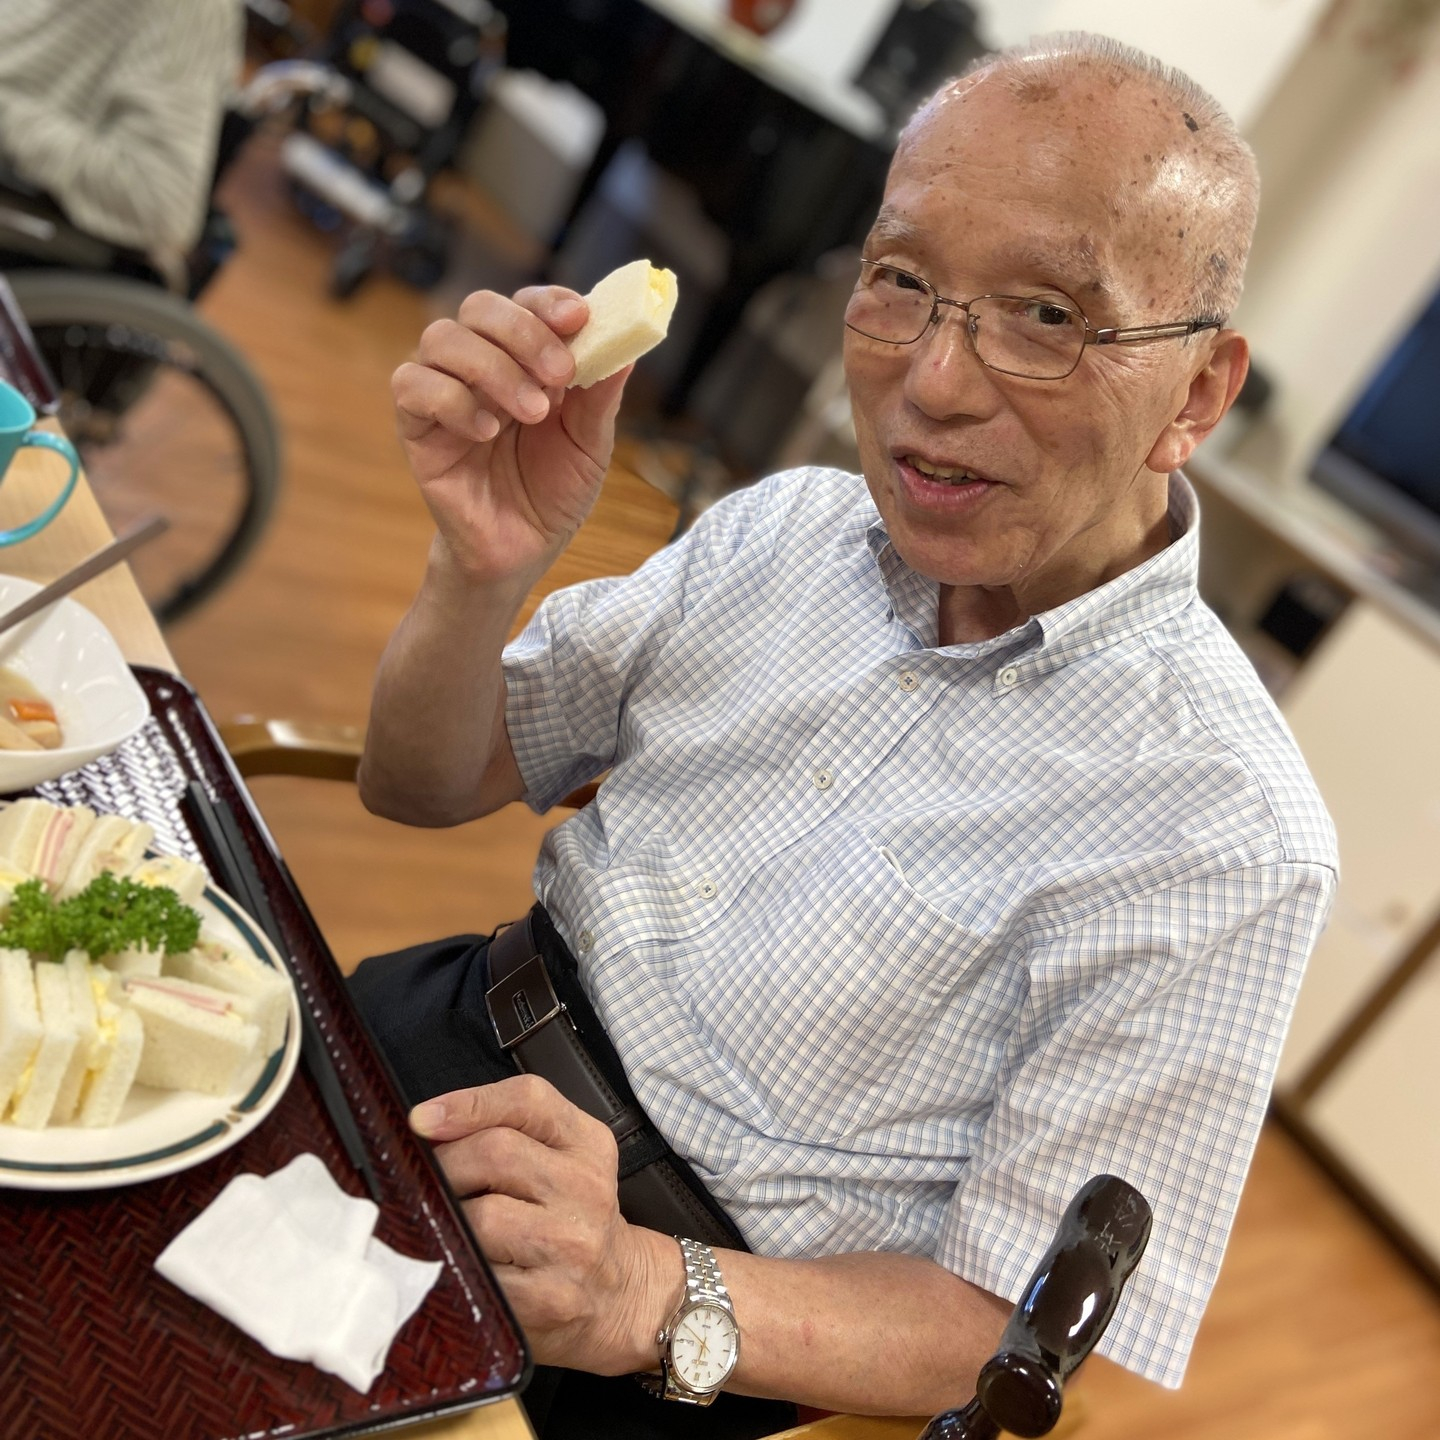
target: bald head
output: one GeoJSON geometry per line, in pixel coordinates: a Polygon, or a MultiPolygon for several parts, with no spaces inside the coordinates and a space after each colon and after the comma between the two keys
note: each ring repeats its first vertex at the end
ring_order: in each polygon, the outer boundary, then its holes
{"type": "MultiPolygon", "coordinates": [[[[1104,162],[1093,169],[1103,193],[1093,196],[1154,260],[1149,291],[1162,292],[1189,317],[1224,319],[1238,304],[1258,206],[1259,178],[1254,156],[1219,103],[1185,74],[1117,41],[1082,33],[1043,36],[1030,44],[983,58],[961,77],[944,85],[915,115],[901,134],[896,160],[941,128],[965,123],[959,112],[1009,112],[1040,140],[1021,157],[1025,165],[1062,164],[1064,152],[1099,148],[1104,162]]],[[[1137,298],[1143,305],[1159,298],[1153,294],[1137,298]]]]}

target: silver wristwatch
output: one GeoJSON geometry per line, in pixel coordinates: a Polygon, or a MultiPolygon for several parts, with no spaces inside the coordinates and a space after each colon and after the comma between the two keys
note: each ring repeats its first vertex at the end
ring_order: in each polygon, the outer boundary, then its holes
{"type": "Polygon", "coordinates": [[[685,1290],[679,1303],[656,1337],[661,1353],[661,1376],[638,1377],[663,1398],[699,1405],[709,1405],[731,1375],[738,1361],[740,1338],[733,1307],[711,1248],[695,1240],[677,1237],[685,1267],[685,1290]]]}

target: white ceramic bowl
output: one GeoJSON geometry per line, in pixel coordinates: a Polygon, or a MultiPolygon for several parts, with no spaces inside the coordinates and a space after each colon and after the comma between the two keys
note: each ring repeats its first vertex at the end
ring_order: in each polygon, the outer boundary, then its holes
{"type": "MultiPolygon", "coordinates": [[[[95,615],[68,597],[0,636],[0,664],[24,675],[55,708],[65,744],[59,749],[31,751],[0,750],[0,794],[22,790],[66,773],[110,751],[142,727],[149,715],[148,703],[113,637],[95,615]]],[[[0,615],[42,588],[32,581],[0,574],[0,615]]]]}

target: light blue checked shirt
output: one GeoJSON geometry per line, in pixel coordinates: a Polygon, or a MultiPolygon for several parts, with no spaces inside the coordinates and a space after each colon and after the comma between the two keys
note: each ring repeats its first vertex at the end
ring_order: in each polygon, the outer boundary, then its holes
{"type": "Polygon", "coordinates": [[[1094,1173],[1117,1173],[1142,1190],[1157,1216],[1150,1247],[1101,1349],[1118,1363],[1177,1386],[1224,1249],[1304,963],[1328,912],[1337,870],[1334,831],[1289,732],[1242,654],[1196,593],[1197,507],[1187,481],[1171,477],[1172,545],[1116,580],[987,642],[937,647],[937,587],[899,559],[860,477],[810,468],[783,474],[729,497],[634,575],[557,592],[507,652],[508,727],[531,804],[541,811],[608,767],[598,798],[546,839],[535,888],[568,941],[645,1109],[763,1254],[794,1256],[883,1249],[926,1255],[990,1292],[1017,1299],[1073,1192],[1094,1173]]]}

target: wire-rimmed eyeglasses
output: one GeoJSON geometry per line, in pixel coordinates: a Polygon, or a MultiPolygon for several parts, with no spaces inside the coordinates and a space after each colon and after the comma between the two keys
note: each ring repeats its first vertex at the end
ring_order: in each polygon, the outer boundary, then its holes
{"type": "Polygon", "coordinates": [[[1092,328],[1081,311],[1049,298],[988,295],[962,300],[943,297],[923,278],[883,262],[861,260],[859,278],[846,308],[845,323],[850,329],[870,339],[897,345],[913,344],[940,320],[942,305],[964,311],[969,346],[982,364],[1001,373],[1036,380],[1063,380],[1076,369],[1088,345],[1131,344],[1186,336],[1223,326],[1223,319],[1205,318],[1128,328],[1092,328]]]}

